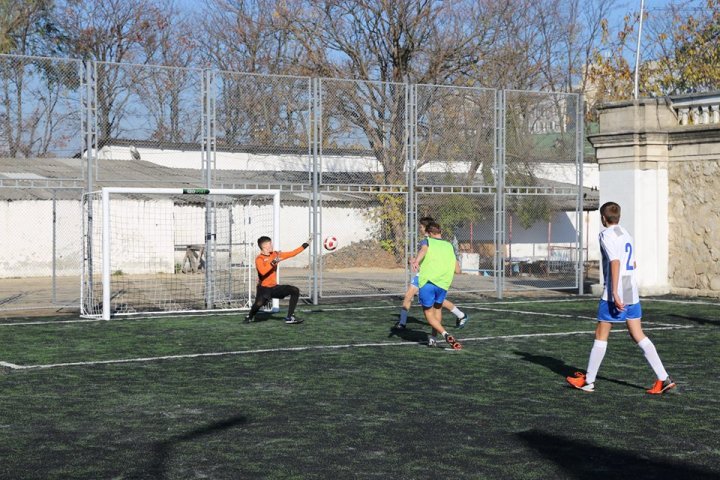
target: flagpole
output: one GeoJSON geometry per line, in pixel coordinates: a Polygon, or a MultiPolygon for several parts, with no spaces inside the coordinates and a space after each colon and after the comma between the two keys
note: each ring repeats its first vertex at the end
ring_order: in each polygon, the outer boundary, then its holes
{"type": "Polygon", "coordinates": [[[641,45],[642,29],[644,13],[644,0],[641,0],[640,7],[640,13],[638,35],[636,55],[635,63],[634,82],[634,99],[637,100],[639,92],[639,73],[640,53],[641,45]]]}

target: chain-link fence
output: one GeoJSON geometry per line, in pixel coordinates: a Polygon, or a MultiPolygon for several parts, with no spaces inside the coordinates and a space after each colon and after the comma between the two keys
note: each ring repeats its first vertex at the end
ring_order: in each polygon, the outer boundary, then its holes
{"type": "Polygon", "coordinates": [[[510,290],[546,288],[578,288],[580,279],[581,201],[582,193],[581,178],[582,160],[578,129],[582,121],[578,95],[555,93],[508,91],[505,95],[505,183],[504,187],[505,227],[505,288],[510,290]]]}
{"type": "Polygon", "coordinates": [[[89,81],[94,92],[89,106],[94,121],[89,122],[90,135],[97,139],[91,150],[93,163],[94,181],[101,185],[157,185],[159,178],[179,184],[204,186],[202,171],[204,158],[202,146],[204,121],[203,70],[195,69],[98,62],[89,67],[89,81]]]}
{"type": "Polygon", "coordinates": [[[45,312],[58,310],[67,307],[77,308],[82,252],[79,236],[82,223],[80,205],[86,165],[82,158],[81,117],[81,97],[82,63],[74,60],[0,55],[0,312],[16,312],[35,309],[45,312]]]}
{"type": "MultiPolygon", "coordinates": [[[[79,208],[79,192],[106,186],[155,186],[222,188],[272,188],[281,190],[280,249],[290,250],[312,236],[312,249],[283,265],[280,281],[299,285],[304,296],[317,302],[320,298],[402,294],[409,280],[408,258],[416,254],[418,240],[417,219],[429,215],[438,221],[446,238],[455,244],[462,267],[453,287],[455,291],[496,293],[529,289],[580,288],[582,257],[578,242],[582,229],[582,103],[579,95],[251,74],[223,71],[0,55],[0,196],[5,220],[4,243],[36,207],[39,212],[52,208],[51,192],[74,187],[74,204],[79,208]],[[19,199],[37,202],[18,215],[9,205],[19,199]]],[[[30,278],[35,267],[13,260],[32,257],[29,247],[14,245],[3,249],[4,277],[30,278]]],[[[59,237],[47,234],[49,245],[63,251],[59,237]]],[[[13,285],[5,288],[4,300],[13,297],[13,285]]],[[[57,282],[58,270],[43,275],[57,282]]],[[[62,255],[82,255],[79,235],[76,252],[62,255]]],[[[47,293],[49,306],[58,295],[47,293]]]]}
{"type": "Polygon", "coordinates": [[[82,263],[82,247],[81,242],[82,212],[80,207],[81,189],[0,188],[0,221],[2,225],[2,235],[0,239],[0,266],[0,311],[16,311],[36,309],[46,312],[68,308],[77,308],[79,296],[78,288],[82,263]]]}

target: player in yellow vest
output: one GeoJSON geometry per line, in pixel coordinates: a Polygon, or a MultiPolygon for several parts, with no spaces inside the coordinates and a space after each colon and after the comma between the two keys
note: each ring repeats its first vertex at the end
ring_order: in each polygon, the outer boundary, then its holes
{"type": "Polygon", "coordinates": [[[462,349],[461,344],[445,330],[441,323],[442,315],[442,304],[452,283],[454,274],[460,272],[460,265],[458,261],[452,244],[441,238],[441,227],[433,221],[425,228],[428,235],[428,244],[422,247],[415,261],[415,268],[419,267],[419,298],[427,321],[433,329],[428,339],[428,346],[433,347],[437,345],[436,333],[440,333],[453,349],[462,349]]]}

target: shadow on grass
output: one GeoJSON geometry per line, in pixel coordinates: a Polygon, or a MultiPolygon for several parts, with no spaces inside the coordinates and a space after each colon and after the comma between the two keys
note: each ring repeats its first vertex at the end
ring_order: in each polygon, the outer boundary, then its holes
{"type": "MultiPolygon", "coordinates": [[[[550,370],[556,374],[564,378],[568,376],[572,376],[575,372],[582,370],[574,366],[566,364],[564,361],[553,357],[542,355],[537,355],[526,352],[516,350],[512,352],[521,357],[522,360],[542,366],[550,370]]],[[[607,381],[620,385],[637,389],[644,390],[647,388],[646,387],[639,385],[598,375],[596,379],[600,380],[607,381]]]]}
{"type": "MultiPolygon", "coordinates": [[[[258,312],[250,323],[257,323],[269,321],[284,321],[285,316],[282,312],[276,313],[258,312]]],[[[244,315],[242,319],[244,322],[244,315]]]]}
{"type": "Polygon", "coordinates": [[[516,434],[525,444],[559,467],[571,477],[584,480],[591,479],[630,478],[634,480],[653,479],[717,479],[720,473],[693,465],[661,459],[648,458],[646,454],[639,455],[631,451],[606,447],[587,441],[576,440],[565,437],[536,430],[531,430],[516,434]]]}
{"type": "MultiPolygon", "coordinates": [[[[408,316],[407,321],[408,328],[400,329],[391,328],[388,337],[389,338],[397,337],[403,340],[411,342],[418,342],[425,343],[427,340],[427,332],[421,330],[417,330],[409,328],[410,324],[424,327],[427,326],[427,322],[418,320],[416,317],[408,316]]],[[[399,314],[394,316],[399,320],[399,314]]]]}
{"type": "Polygon", "coordinates": [[[192,441],[200,437],[212,435],[248,423],[248,418],[242,415],[237,415],[218,422],[212,423],[180,435],[173,436],[164,441],[155,444],[152,449],[150,462],[138,478],[147,478],[160,479],[171,478],[167,476],[167,463],[174,449],[183,442],[192,441]]]}
{"type": "Polygon", "coordinates": [[[420,330],[405,329],[401,330],[391,330],[387,338],[397,337],[405,341],[419,343],[427,343],[428,337],[427,332],[420,330]]]}
{"type": "Polygon", "coordinates": [[[697,317],[682,315],[674,314],[670,314],[669,317],[674,318],[686,320],[702,325],[720,326],[720,320],[709,319],[697,317]]]}

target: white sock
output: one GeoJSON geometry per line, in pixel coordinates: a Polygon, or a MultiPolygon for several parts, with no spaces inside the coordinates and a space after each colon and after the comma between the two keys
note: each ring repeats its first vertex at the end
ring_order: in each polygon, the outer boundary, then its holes
{"type": "Polygon", "coordinates": [[[443,338],[447,338],[448,334],[448,332],[447,331],[443,331],[441,334],[443,338]]]}
{"type": "Polygon", "coordinates": [[[463,317],[464,315],[464,314],[459,308],[455,307],[451,312],[453,314],[459,319],[463,317]]]}
{"type": "Polygon", "coordinates": [[[655,373],[658,379],[663,381],[667,379],[668,375],[658,354],[654,345],[648,337],[646,337],[637,344],[643,350],[645,357],[655,373]]]}
{"type": "Polygon", "coordinates": [[[606,352],[607,346],[607,341],[598,340],[596,339],[591,350],[589,358],[586,376],[586,384],[594,383],[599,369],[606,352]]]}

